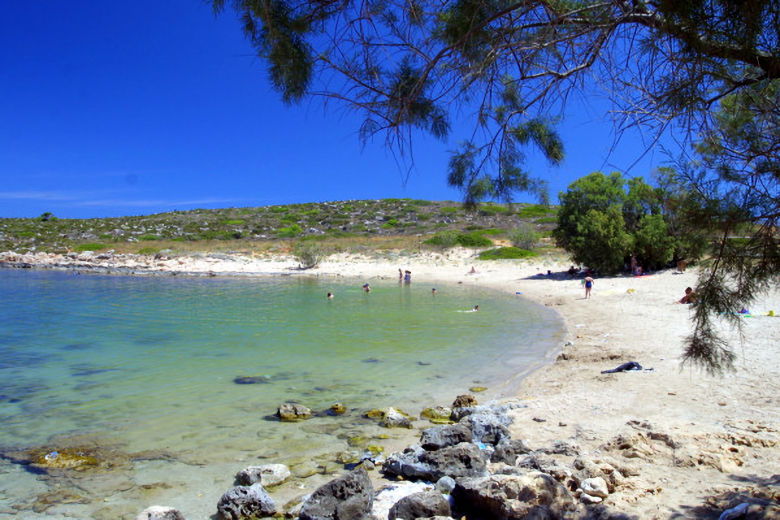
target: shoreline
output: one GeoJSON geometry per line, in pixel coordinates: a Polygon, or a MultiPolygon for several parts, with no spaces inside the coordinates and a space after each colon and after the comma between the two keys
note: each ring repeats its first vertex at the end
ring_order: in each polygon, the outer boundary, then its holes
{"type": "Polygon", "coordinates": [[[565,274],[569,264],[553,257],[516,261],[476,261],[471,250],[459,249],[444,253],[386,254],[384,259],[338,253],[311,270],[299,270],[290,257],[261,258],[227,254],[156,258],[137,255],[61,255],[0,253],[0,266],[99,272],[103,274],[180,276],[263,276],[294,275],[394,280],[398,268],[412,270],[412,284],[456,283],[483,286],[518,295],[556,311],[565,329],[560,347],[511,386],[511,391],[528,407],[512,410],[512,434],[534,448],[564,441],[591,455],[605,453],[640,467],[639,472],[617,487],[605,502],[609,509],[642,518],[665,518],[688,515],[705,508],[722,509],[739,497],[767,496],[776,502],[780,497],[780,376],[777,347],[780,342],[780,319],[764,315],[770,310],[780,311],[780,297],[776,290],[758,302],[752,318],[743,319],[745,339],[741,345],[736,331],[723,330],[737,356],[736,371],[717,378],[680,364],[683,338],[690,332],[689,309],[677,302],[685,287],[695,285],[696,273],[661,272],[641,277],[620,276],[596,279],[591,299],[585,300],[580,281],[565,274]],[[636,361],[649,371],[602,374],[627,361],[636,361]],[[632,445],[631,455],[616,447],[622,442],[632,445]],[[469,275],[472,264],[478,271],[469,275]]]}

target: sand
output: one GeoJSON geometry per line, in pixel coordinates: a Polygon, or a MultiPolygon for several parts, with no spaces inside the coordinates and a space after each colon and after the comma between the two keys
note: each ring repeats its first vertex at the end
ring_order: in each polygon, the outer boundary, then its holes
{"type": "MultiPolygon", "coordinates": [[[[576,446],[582,457],[592,459],[607,456],[624,464],[635,474],[621,481],[603,504],[609,511],[626,513],[636,518],[717,517],[716,512],[744,501],[748,495],[780,499],[780,366],[777,362],[780,339],[780,317],[766,316],[771,309],[780,315],[780,293],[773,292],[754,305],[752,317],[743,318],[745,340],[726,326],[723,331],[737,355],[736,371],[716,377],[680,364],[684,338],[690,331],[690,307],[676,303],[686,287],[695,285],[697,273],[693,268],[682,274],[670,270],[639,277],[622,276],[597,278],[590,299],[585,300],[582,282],[565,274],[570,264],[552,256],[529,260],[482,262],[474,259],[473,250],[459,249],[447,253],[385,254],[382,258],[345,254],[331,256],[318,267],[304,272],[309,275],[355,277],[365,281],[397,278],[398,268],[412,270],[412,284],[460,283],[484,286],[512,293],[549,307],[562,315],[568,335],[554,359],[522,380],[514,392],[528,407],[514,411],[513,437],[525,439],[531,448],[549,446],[560,440],[576,446]],[[600,372],[634,360],[648,370],[607,374],[600,372]]],[[[102,260],[90,255],[70,258],[53,255],[17,255],[0,253],[0,261],[69,267],[102,265],[109,269],[124,267],[139,273],[174,271],[204,274],[285,274],[301,272],[292,258],[267,258],[229,255],[165,258],[108,255],[102,260]]]]}

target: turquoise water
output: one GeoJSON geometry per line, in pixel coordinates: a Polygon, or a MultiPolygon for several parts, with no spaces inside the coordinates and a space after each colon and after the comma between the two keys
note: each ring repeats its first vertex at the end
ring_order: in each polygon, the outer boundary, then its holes
{"type": "MultiPolygon", "coordinates": [[[[362,412],[373,407],[398,406],[416,415],[425,405],[446,404],[475,384],[491,387],[481,401],[512,391],[508,383],[539,362],[559,339],[560,323],[551,312],[509,294],[465,286],[438,286],[436,295],[424,284],[405,285],[372,280],[372,293],[361,291],[362,280],[340,281],[300,277],[233,278],[133,277],[38,271],[0,270],[0,297],[4,303],[0,321],[0,443],[2,449],[65,445],[72,439],[86,437],[131,453],[147,450],[166,450],[168,461],[182,462],[182,477],[215,487],[204,499],[212,508],[244,460],[288,463],[320,457],[346,447],[345,437],[376,426],[362,418],[362,412]],[[293,425],[270,420],[281,402],[296,401],[318,412],[339,401],[350,410],[344,417],[316,419],[293,425]],[[263,384],[236,384],[238,377],[257,377],[263,384]],[[467,312],[476,304],[480,312],[467,312]]],[[[140,485],[152,469],[139,464],[123,469],[131,483],[140,485]]],[[[19,498],[7,493],[0,497],[0,515],[19,498]]],[[[0,473],[0,483],[21,474],[7,466],[0,473]]],[[[140,499],[126,490],[116,492],[128,501],[140,499]]],[[[189,518],[207,517],[198,511],[185,515],[189,518]]]]}

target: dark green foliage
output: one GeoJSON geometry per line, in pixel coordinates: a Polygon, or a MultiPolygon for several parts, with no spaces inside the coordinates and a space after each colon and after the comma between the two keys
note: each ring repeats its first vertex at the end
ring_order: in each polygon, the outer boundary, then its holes
{"type": "Polygon", "coordinates": [[[502,247],[481,252],[478,256],[479,259],[484,260],[517,259],[523,259],[538,256],[537,253],[524,249],[513,247],[502,247]]]}
{"type": "Polygon", "coordinates": [[[520,225],[509,233],[509,237],[514,247],[530,250],[536,245],[539,240],[539,234],[535,231],[533,226],[527,223],[521,223],[520,225]]]}
{"type": "Polygon", "coordinates": [[[156,235],[150,234],[146,235],[143,235],[139,236],[139,240],[144,241],[155,241],[160,239],[160,237],[156,235]]]}
{"type": "Polygon", "coordinates": [[[302,233],[302,228],[297,224],[293,224],[293,225],[281,228],[276,233],[279,238],[290,238],[298,236],[302,233]]]}
{"type": "Polygon", "coordinates": [[[466,233],[462,233],[457,236],[457,244],[466,247],[473,247],[477,248],[482,247],[489,247],[493,245],[492,241],[486,237],[481,234],[481,232],[477,231],[476,232],[466,233]]]}
{"type": "Polygon", "coordinates": [[[446,248],[454,247],[457,243],[459,233],[454,231],[442,231],[434,234],[434,236],[426,240],[424,243],[428,245],[446,248]]]}
{"type": "Polygon", "coordinates": [[[571,253],[576,262],[602,272],[611,273],[621,271],[633,253],[643,268],[652,270],[667,266],[674,257],[684,234],[682,229],[679,236],[673,235],[662,211],[668,199],[683,198],[681,194],[652,188],[639,178],[631,179],[627,184],[619,174],[615,173],[608,176],[597,172],[577,180],[569,186],[567,192],[560,194],[561,206],[558,212],[558,226],[553,233],[557,244],[571,253]]]}
{"type": "Polygon", "coordinates": [[[107,245],[100,243],[88,243],[84,244],[75,245],[74,250],[78,252],[91,251],[97,251],[107,249],[107,245]]]}

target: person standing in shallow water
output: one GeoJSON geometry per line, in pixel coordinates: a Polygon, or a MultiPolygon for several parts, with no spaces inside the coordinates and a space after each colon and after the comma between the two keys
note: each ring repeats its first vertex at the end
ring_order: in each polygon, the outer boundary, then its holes
{"type": "Polygon", "coordinates": [[[593,286],[594,282],[594,281],[593,277],[588,276],[584,279],[585,285],[585,297],[586,299],[590,298],[591,294],[591,290],[593,286]]]}

